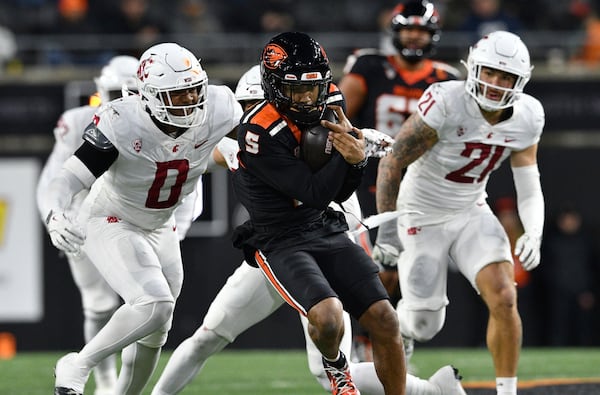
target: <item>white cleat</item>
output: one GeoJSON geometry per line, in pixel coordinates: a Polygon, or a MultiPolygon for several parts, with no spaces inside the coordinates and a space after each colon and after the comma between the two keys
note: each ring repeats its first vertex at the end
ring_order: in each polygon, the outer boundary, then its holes
{"type": "Polygon", "coordinates": [[[75,365],[74,361],[77,357],[78,354],[73,352],[64,356],[57,361],[55,369],[55,390],[57,393],[78,394],[82,394],[90,371],[75,365]]]}
{"type": "Polygon", "coordinates": [[[466,395],[466,393],[462,386],[461,381],[460,383],[461,376],[458,375],[458,370],[450,365],[446,365],[435,372],[428,380],[428,381],[436,386],[441,390],[440,395],[466,395]]]}

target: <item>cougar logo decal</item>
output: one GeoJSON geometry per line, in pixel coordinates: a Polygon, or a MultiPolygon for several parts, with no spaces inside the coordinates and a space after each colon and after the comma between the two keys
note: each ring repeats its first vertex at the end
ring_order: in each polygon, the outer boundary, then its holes
{"type": "Polygon", "coordinates": [[[265,66],[270,69],[274,69],[278,68],[281,63],[288,57],[288,55],[283,48],[278,45],[274,44],[269,44],[264,50],[262,58],[263,58],[263,62],[265,66]]]}
{"type": "Polygon", "coordinates": [[[148,71],[145,69],[149,66],[154,62],[152,58],[153,57],[151,57],[141,61],[137,71],[137,76],[140,80],[144,81],[149,75],[148,71]]]}

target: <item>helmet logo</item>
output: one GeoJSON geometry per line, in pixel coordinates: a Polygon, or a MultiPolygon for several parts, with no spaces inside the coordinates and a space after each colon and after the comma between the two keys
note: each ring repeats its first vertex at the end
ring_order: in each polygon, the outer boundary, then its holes
{"type": "Polygon", "coordinates": [[[142,60],[137,71],[137,77],[142,81],[144,81],[149,75],[148,71],[146,71],[146,66],[150,65],[154,62],[151,56],[150,58],[142,60]]]}
{"type": "Polygon", "coordinates": [[[262,55],[263,62],[265,67],[269,69],[277,69],[281,63],[287,59],[288,55],[283,48],[276,44],[271,43],[266,46],[263,52],[263,57],[262,55]]]}

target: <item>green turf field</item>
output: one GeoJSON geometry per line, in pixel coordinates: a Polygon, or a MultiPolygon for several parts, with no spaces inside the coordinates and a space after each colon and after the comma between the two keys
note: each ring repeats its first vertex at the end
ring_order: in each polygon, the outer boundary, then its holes
{"type": "MultiPolygon", "coordinates": [[[[264,395],[277,394],[312,395],[325,393],[309,373],[304,352],[300,350],[288,351],[225,351],[211,358],[200,376],[186,388],[183,394],[209,395],[264,395]]],[[[525,349],[522,354],[519,378],[520,382],[552,378],[596,378],[600,383],[600,348],[593,349],[525,349]]],[[[62,353],[33,353],[21,352],[10,360],[0,360],[0,395],[51,395],[53,387],[53,366],[62,353]]],[[[446,364],[452,364],[459,368],[465,383],[494,380],[491,362],[486,349],[420,349],[415,352],[412,363],[418,368],[419,377],[427,377],[439,367],[446,364]]],[[[170,353],[166,351],[150,384],[154,384],[170,353]]],[[[93,394],[93,378],[86,389],[86,394],[93,394]]],[[[477,392],[467,389],[467,393],[477,392]]],[[[148,388],[145,394],[151,393],[148,388]]],[[[589,392],[573,392],[585,394],[589,392]]]]}

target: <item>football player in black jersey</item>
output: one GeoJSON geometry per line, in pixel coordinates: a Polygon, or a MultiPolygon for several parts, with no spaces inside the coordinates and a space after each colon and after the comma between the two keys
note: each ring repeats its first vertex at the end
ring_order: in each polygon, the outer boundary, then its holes
{"type": "Polygon", "coordinates": [[[352,314],[371,334],[377,372],[387,394],[405,394],[406,369],[397,315],[378,276],[378,269],[366,252],[345,235],[348,226],[342,213],[327,208],[331,201],[341,202],[348,198],[360,182],[366,161],[362,131],[352,127],[339,105],[335,107],[339,124],[321,121],[325,108],[335,96],[330,94],[331,70],[324,50],[314,39],[304,33],[286,32],[273,37],[264,48],[261,58],[261,77],[266,99],[243,115],[238,131],[240,168],[233,173],[233,185],[238,198],[250,213],[250,220],[235,230],[234,244],[243,249],[247,260],[258,265],[286,302],[308,318],[310,335],[322,354],[324,367],[331,381],[333,393],[349,395],[359,394],[350,376],[346,357],[338,350],[343,331],[342,308],[352,314]],[[298,154],[302,130],[320,122],[331,130],[330,138],[335,149],[330,161],[314,173],[298,154]]]}
{"type": "MultiPolygon", "coordinates": [[[[344,68],[345,74],[339,82],[339,86],[346,100],[347,115],[356,126],[372,128],[387,134],[393,138],[406,118],[416,109],[417,102],[426,88],[432,83],[452,79],[457,79],[460,75],[459,71],[449,65],[430,59],[441,36],[439,15],[433,4],[426,0],[409,0],[399,4],[393,9],[389,29],[389,37],[393,50],[361,49],[350,55],[344,68]]],[[[381,225],[377,232],[363,233],[360,242],[367,251],[371,250],[371,242],[375,240],[372,255],[374,259],[381,267],[381,277],[394,305],[400,298],[396,264],[400,251],[391,246],[400,245],[397,239],[395,221],[391,221],[381,225]],[[395,238],[392,243],[388,238],[395,238]]],[[[357,192],[364,216],[377,214],[375,200],[375,183],[379,159],[372,158],[369,163],[357,192]]],[[[357,350],[364,349],[363,340],[368,340],[364,334],[355,340],[357,350]]],[[[370,360],[369,351],[359,359],[370,360]]]]}

